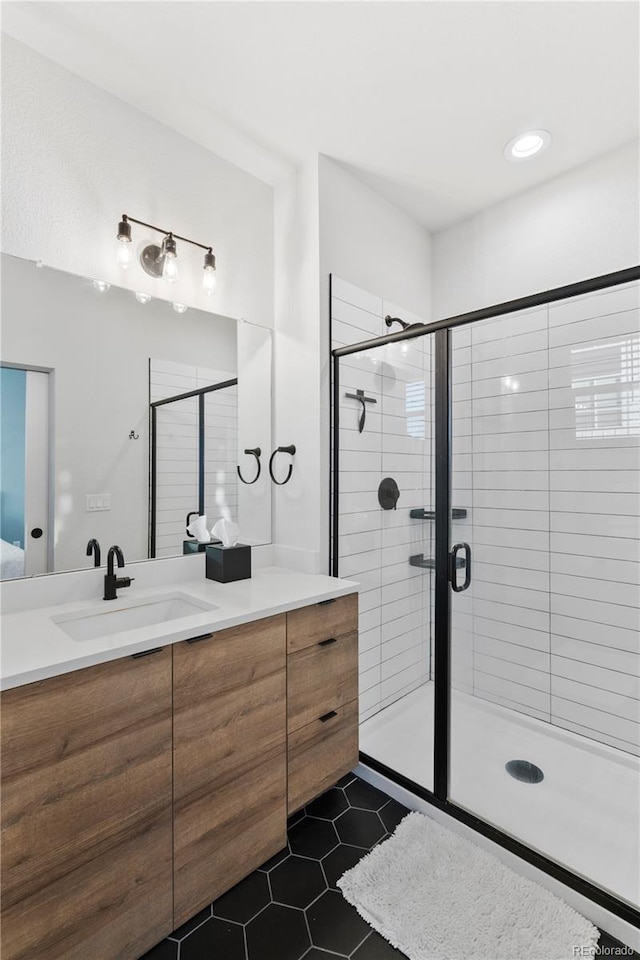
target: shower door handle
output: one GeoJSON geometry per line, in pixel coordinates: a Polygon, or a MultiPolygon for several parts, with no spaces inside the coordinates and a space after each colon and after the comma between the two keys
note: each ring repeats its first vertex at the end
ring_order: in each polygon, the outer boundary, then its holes
{"type": "Polygon", "coordinates": [[[468,543],[462,542],[454,545],[450,554],[450,564],[449,577],[451,584],[452,590],[457,593],[461,592],[467,589],[471,582],[471,550],[468,543]],[[458,552],[463,549],[464,551],[464,560],[465,578],[462,585],[458,585],[456,571],[458,567],[458,552]]]}

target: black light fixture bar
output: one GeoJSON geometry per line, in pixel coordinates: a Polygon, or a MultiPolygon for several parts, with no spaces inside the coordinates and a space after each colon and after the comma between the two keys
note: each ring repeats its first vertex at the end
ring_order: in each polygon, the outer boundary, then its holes
{"type": "Polygon", "coordinates": [[[188,238],[181,236],[170,230],[163,229],[125,214],[123,214],[122,219],[123,223],[134,223],[159,233],[163,235],[172,237],[176,240],[187,243],[211,253],[213,248],[209,245],[205,245],[188,238]]]}

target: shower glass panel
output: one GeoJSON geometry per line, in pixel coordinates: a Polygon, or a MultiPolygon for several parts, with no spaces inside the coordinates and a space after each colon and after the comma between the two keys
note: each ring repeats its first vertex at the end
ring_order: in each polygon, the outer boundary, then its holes
{"type": "Polygon", "coordinates": [[[452,503],[467,506],[468,516],[452,528],[452,542],[468,540],[473,550],[473,578],[469,591],[451,596],[451,687],[448,800],[632,905],[640,903],[640,650],[638,638],[640,627],[640,334],[639,285],[633,283],[452,329],[452,503]]]}
{"type": "Polygon", "coordinates": [[[155,551],[152,555],[159,557],[170,557],[182,554],[182,544],[186,536],[185,521],[187,512],[198,509],[198,397],[190,397],[181,400],[168,403],[155,407],[155,466],[156,470],[155,509],[152,514],[155,525],[155,551]]]}
{"type": "Polygon", "coordinates": [[[363,753],[427,788],[433,789],[433,719],[434,715],[432,630],[434,546],[433,411],[432,337],[407,342],[392,344],[344,357],[339,363],[340,459],[338,522],[339,575],[356,579],[360,584],[360,745],[363,753]],[[414,749],[418,736],[422,749],[414,749]]]}
{"type": "Polygon", "coordinates": [[[238,520],[238,480],[236,471],[238,436],[238,388],[235,379],[220,386],[212,382],[201,388],[195,396],[169,397],[152,403],[152,476],[150,514],[151,520],[151,556],[167,557],[181,554],[186,536],[185,521],[188,513],[196,512],[206,515],[209,530],[220,518],[238,520]]]}

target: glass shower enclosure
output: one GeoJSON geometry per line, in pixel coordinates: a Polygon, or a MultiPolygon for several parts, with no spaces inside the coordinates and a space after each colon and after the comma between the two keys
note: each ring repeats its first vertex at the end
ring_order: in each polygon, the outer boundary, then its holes
{"type": "Polygon", "coordinates": [[[633,268],[332,351],[332,573],[360,581],[361,760],[630,922],[640,920],[640,267],[633,268]]]}

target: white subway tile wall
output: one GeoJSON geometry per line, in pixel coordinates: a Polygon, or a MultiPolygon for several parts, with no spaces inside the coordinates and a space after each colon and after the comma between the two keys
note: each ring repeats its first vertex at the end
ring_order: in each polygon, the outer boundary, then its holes
{"type": "MultiPolygon", "coordinates": [[[[409,519],[409,509],[432,506],[431,453],[431,344],[429,338],[349,356],[340,362],[340,434],[339,575],[360,581],[360,717],[363,721],[430,679],[431,572],[408,564],[411,554],[431,555],[431,522],[409,519]],[[401,493],[395,510],[382,510],[378,500],[378,486],[384,477],[393,477],[401,493]],[[364,431],[357,430],[363,405],[344,396],[360,389],[376,403],[367,403],[364,431]]],[[[400,306],[377,297],[333,276],[331,301],[332,347],[357,343],[389,332],[383,319],[388,313],[411,323],[425,321],[400,306]]]]}
{"type": "MultiPolygon", "coordinates": [[[[453,455],[452,506],[467,508],[467,517],[452,522],[452,540],[472,544],[474,576],[470,590],[452,596],[452,682],[456,688],[637,755],[640,749],[640,286],[632,284],[453,330],[453,455]]],[[[340,573],[361,580],[361,716],[364,720],[430,678],[431,574],[407,564],[410,553],[432,554],[432,524],[409,520],[408,506],[433,506],[431,342],[425,337],[404,346],[352,356],[341,362],[340,573]],[[394,476],[402,492],[397,511],[380,511],[376,487],[383,476],[394,476]],[[368,407],[364,433],[358,433],[359,404],[343,397],[359,387],[377,401],[368,407]]],[[[414,321],[409,313],[334,277],[332,281],[332,346],[358,342],[387,332],[382,320],[387,313],[414,321]]]]}
{"type": "MultiPolygon", "coordinates": [[[[157,407],[157,486],[156,509],[156,557],[180,555],[185,537],[185,519],[188,512],[198,509],[198,401],[196,397],[157,407]]],[[[205,510],[210,528],[222,516],[237,520],[237,386],[205,394],[205,510]]],[[[150,401],[159,400],[235,378],[236,373],[152,359],[150,363],[150,401]]]]}
{"type": "Polygon", "coordinates": [[[530,311],[453,330],[453,500],[466,498],[471,510],[465,533],[454,530],[454,537],[472,542],[475,563],[471,589],[452,598],[454,685],[473,694],[638,755],[640,747],[640,317],[637,283],[530,311]]]}

